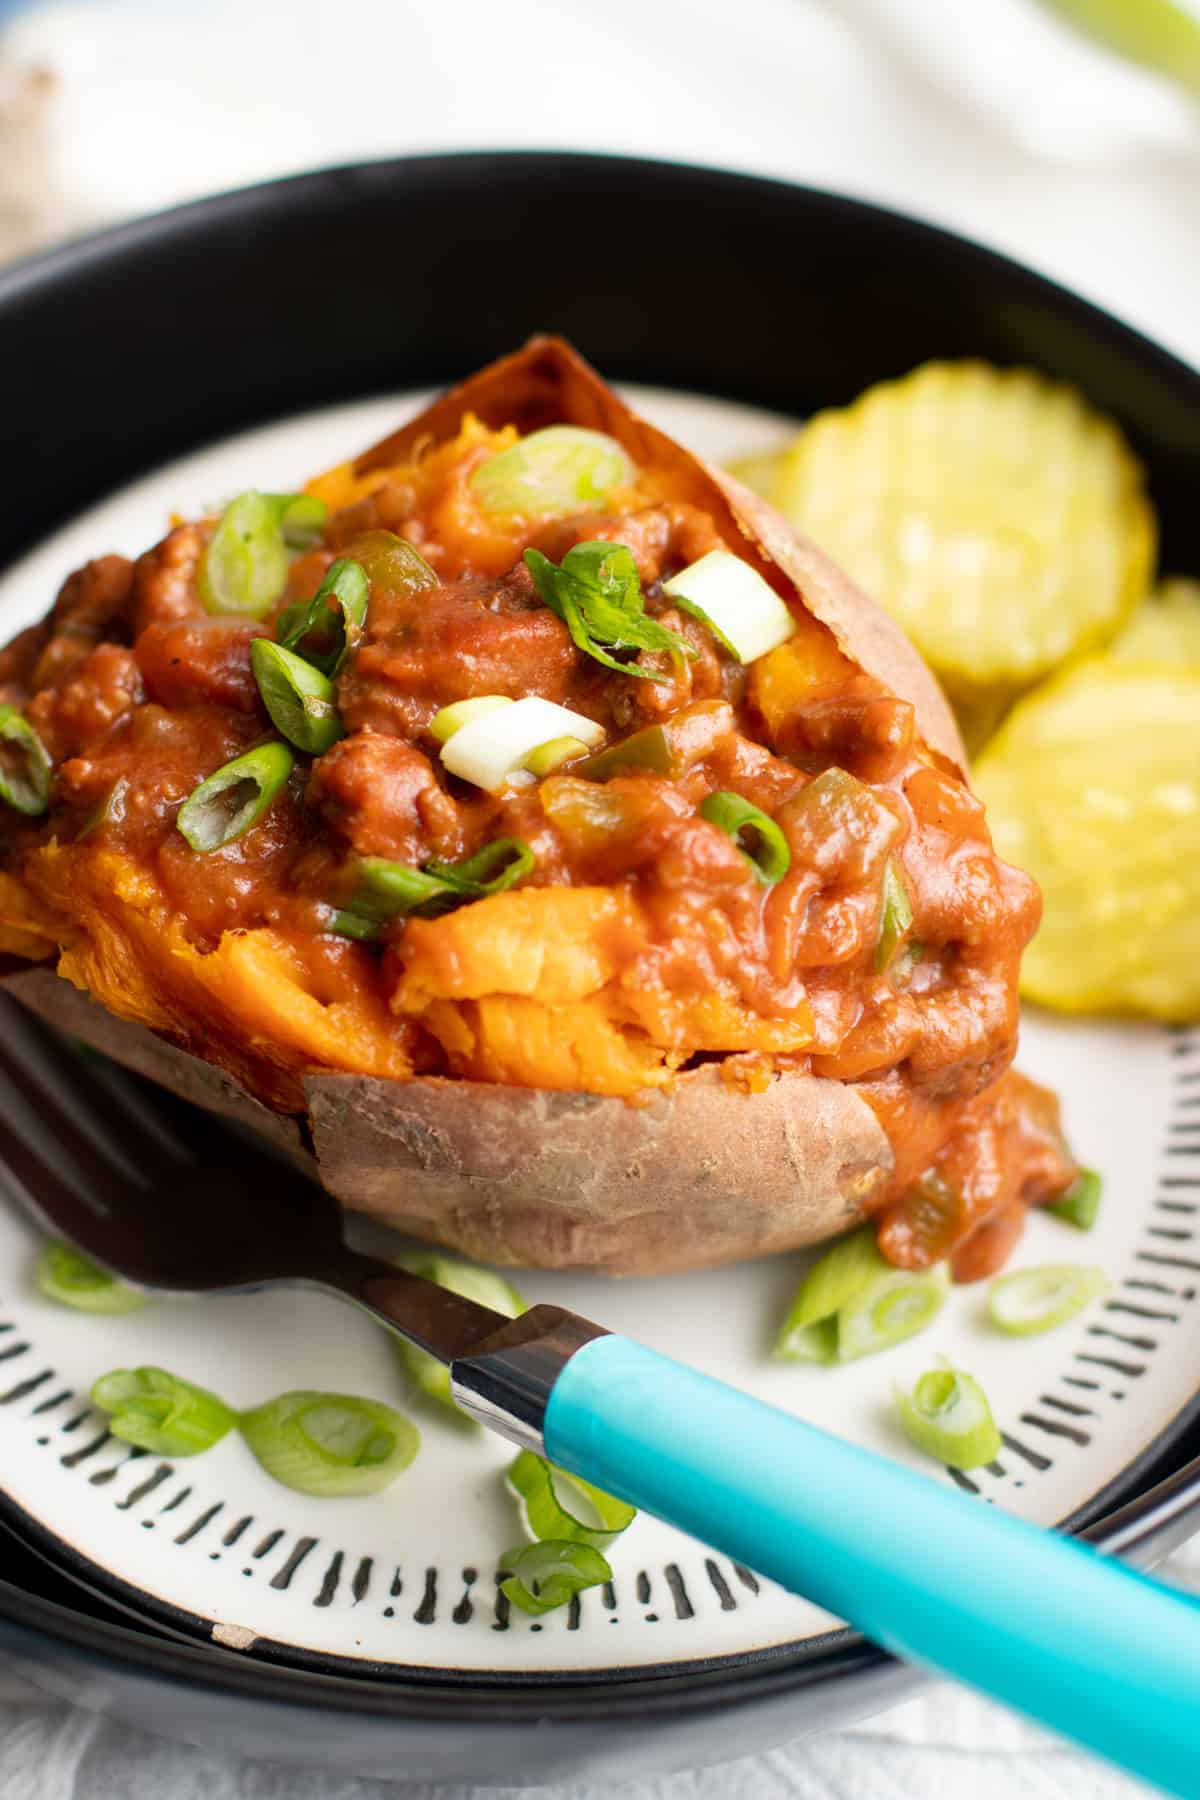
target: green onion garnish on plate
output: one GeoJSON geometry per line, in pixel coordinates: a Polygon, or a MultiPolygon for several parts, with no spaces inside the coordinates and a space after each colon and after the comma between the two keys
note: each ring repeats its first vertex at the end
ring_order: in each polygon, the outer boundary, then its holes
{"type": "Polygon", "coordinates": [[[90,1394],[95,1407],[111,1415],[107,1426],[112,1435],[135,1446],[165,1457],[186,1457],[209,1449],[222,1440],[237,1422],[237,1416],[217,1395],[154,1366],[114,1371],[97,1380],[90,1394]]]}
{"type": "MultiPolygon", "coordinates": [[[[415,1249],[402,1253],[393,1259],[398,1267],[510,1318],[516,1318],[529,1309],[527,1303],[515,1287],[503,1277],[493,1271],[451,1258],[431,1250],[415,1249]]],[[[449,1368],[439,1360],[402,1337],[393,1335],[392,1342],[411,1379],[426,1396],[458,1411],[451,1395],[449,1368]]]]}
{"type": "Polygon", "coordinates": [[[953,1468],[967,1470],[992,1462],[1000,1452],[1002,1441],[984,1391],[971,1375],[947,1366],[928,1371],[919,1378],[910,1394],[897,1390],[896,1398],[902,1424],[911,1442],[924,1453],[953,1468]]]}
{"type": "Polygon", "coordinates": [[[1096,1171],[1084,1168],[1079,1173],[1072,1185],[1057,1199],[1046,1204],[1044,1210],[1065,1223],[1083,1231],[1092,1230],[1098,1216],[1102,1192],[1102,1179],[1096,1171]]]}
{"type": "Polygon", "coordinates": [[[574,1541],[541,1541],[507,1551],[501,1559],[501,1568],[508,1574],[499,1587],[512,1604],[526,1613],[540,1615],[561,1607],[581,1592],[611,1579],[612,1571],[604,1557],[592,1546],[574,1541]]]}
{"type": "Polygon", "coordinates": [[[293,767],[293,753],[283,744],[272,741],[258,746],[227,763],[199,784],[181,807],[176,818],[177,827],[193,850],[205,855],[237,840],[261,819],[286,784],[293,767]]]}
{"type": "Polygon", "coordinates": [[[52,1240],[45,1244],[39,1256],[35,1274],[36,1286],[45,1297],[78,1311],[104,1316],[120,1316],[139,1310],[147,1304],[147,1297],[104,1269],[70,1245],[60,1240],[52,1240]]]}
{"type": "Polygon", "coordinates": [[[521,1506],[526,1527],[534,1540],[580,1542],[602,1550],[626,1529],[638,1515],[635,1507],[556,1467],[530,1450],[521,1450],[505,1474],[506,1484],[521,1506]]]}
{"type": "Polygon", "coordinates": [[[890,1348],[924,1330],[942,1309],[951,1281],[945,1264],[939,1264],[927,1270],[915,1273],[893,1268],[878,1275],[854,1296],[838,1313],[838,1361],[845,1362],[890,1348]]]}
{"type": "Polygon", "coordinates": [[[796,1333],[832,1318],[874,1278],[889,1267],[877,1248],[873,1226],[864,1225],[841,1238],[826,1250],[808,1270],[797,1291],[775,1344],[775,1356],[787,1359],[793,1355],[793,1340],[796,1333]]]}
{"type": "Polygon", "coordinates": [[[811,1266],[797,1292],[775,1344],[774,1354],[783,1360],[843,1363],[890,1348],[926,1328],[943,1306],[950,1280],[944,1263],[918,1273],[899,1269],[887,1262],[877,1248],[873,1226],[867,1224],[835,1243],[811,1266]]]}
{"type": "Polygon", "coordinates": [[[390,1486],[414,1460],[421,1441],[416,1427],[401,1414],[383,1403],[361,1397],[313,1391],[297,1391],[282,1395],[241,1415],[240,1428],[245,1441],[265,1471],[287,1487],[313,1497],[330,1498],[375,1494],[390,1486]]]}
{"type": "Polygon", "coordinates": [[[1061,1263],[1013,1271],[993,1281],[988,1292],[988,1311],[992,1324],[1013,1335],[1035,1335],[1052,1329],[1070,1320],[1093,1300],[1108,1292],[1109,1282],[1101,1269],[1061,1263]]]}

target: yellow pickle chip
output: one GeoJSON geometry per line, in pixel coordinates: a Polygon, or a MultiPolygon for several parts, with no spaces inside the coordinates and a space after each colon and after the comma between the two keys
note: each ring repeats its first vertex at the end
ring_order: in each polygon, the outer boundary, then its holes
{"type": "Polygon", "coordinates": [[[796,525],[810,535],[897,619],[958,703],[1010,697],[1046,677],[1063,662],[1108,644],[1148,590],[1157,534],[1139,465],[1116,425],[1090,407],[1074,389],[1025,369],[1001,370],[980,362],[928,363],[901,380],[875,385],[849,407],[818,413],[784,457],[772,480],[770,498],[796,525]]]}
{"type": "Polygon", "coordinates": [[[1023,959],[1022,990],[1028,998],[1070,1012],[1119,1011],[1181,1021],[1200,1015],[1200,668],[1151,666],[1100,656],[1087,660],[1017,704],[976,765],[975,778],[1000,855],[1033,874],[1044,891],[1044,921],[1023,959]]]}
{"type": "Polygon", "coordinates": [[[1163,582],[1144,606],[1139,609],[1111,646],[1111,654],[1124,662],[1172,666],[1180,664],[1200,666],[1200,580],[1175,578],[1163,582]]]}

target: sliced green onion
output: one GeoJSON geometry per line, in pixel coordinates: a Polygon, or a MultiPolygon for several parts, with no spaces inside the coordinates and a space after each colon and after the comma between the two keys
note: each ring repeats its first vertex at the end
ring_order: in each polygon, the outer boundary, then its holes
{"type": "Polygon", "coordinates": [[[524,559],[542,601],[564,621],[577,648],[603,665],[625,675],[660,682],[668,677],[615,658],[609,651],[650,649],[694,660],[697,653],[687,641],[645,614],[636,561],[627,546],[596,540],[575,545],[557,566],[536,549],[526,549],[524,559]]]}
{"type": "Polygon", "coordinates": [[[768,815],[741,796],[730,792],[716,792],[706,798],[699,809],[702,816],[728,835],[747,861],[762,885],[774,885],[788,872],[791,860],[790,848],[782,830],[768,815]]]}
{"type": "Polygon", "coordinates": [[[252,490],[235,498],[225,509],[200,560],[198,578],[200,595],[207,612],[218,614],[239,614],[261,617],[270,610],[285,589],[289,564],[288,550],[284,539],[278,499],[252,490]]]}
{"type": "Polygon", "coordinates": [[[506,891],[534,868],[536,859],[531,848],[522,839],[507,837],[491,841],[472,855],[456,863],[432,861],[426,864],[426,872],[447,885],[450,889],[466,898],[479,898],[506,891]]]}
{"type": "Polygon", "coordinates": [[[801,1282],[775,1344],[774,1355],[786,1361],[845,1362],[889,1348],[925,1328],[941,1308],[950,1282],[945,1264],[915,1274],[889,1264],[876,1247],[874,1227],[868,1223],[838,1241],[815,1262],[801,1282]]]}
{"type": "Polygon", "coordinates": [[[626,1529],[638,1515],[635,1507],[554,1466],[531,1451],[522,1450],[506,1472],[506,1484],[521,1504],[526,1527],[535,1540],[581,1542],[602,1550],[626,1529]],[[587,1517],[581,1518],[574,1508],[582,1500],[587,1517]],[[564,1488],[573,1503],[569,1506],[563,1495],[564,1488]]]}
{"type": "MultiPolygon", "coordinates": [[[[433,1251],[419,1249],[402,1253],[394,1259],[397,1267],[512,1319],[528,1310],[527,1303],[512,1284],[495,1272],[443,1256],[433,1251]]],[[[392,1342],[412,1381],[428,1397],[458,1411],[451,1395],[449,1368],[434,1357],[399,1336],[392,1336],[392,1342]]]]}
{"type": "Polygon", "coordinates": [[[35,730],[15,707],[3,704],[0,708],[0,800],[25,816],[37,816],[46,811],[49,801],[52,767],[50,759],[35,730]]]}
{"type": "Polygon", "coordinates": [[[376,939],[380,932],[380,921],[363,916],[348,909],[333,909],[328,929],[337,935],[344,936],[358,941],[369,942],[376,939]]]}
{"type": "Polygon", "coordinates": [[[461,728],[513,704],[513,700],[509,696],[485,695],[465,699],[451,704],[441,709],[430,722],[429,730],[439,743],[446,743],[461,728]]]}
{"type": "Polygon", "coordinates": [[[114,1371],[100,1378],[91,1389],[91,1400],[98,1409],[111,1415],[108,1428],[113,1437],[165,1457],[184,1457],[208,1450],[225,1437],[237,1422],[237,1416],[217,1395],[154,1366],[114,1371]]]}
{"type": "Polygon", "coordinates": [[[587,755],[589,746],[576,736],[566,735],[551,740],[531,752],[524,760],[524,768],[539,780],[566,762],[587,755]]]}
{"type": "Polygon", "coordinates": [[[781,597],[750,564],[726,551],[713,550],[663,584],[663,590],[681,608],[706,624],[726,650],[743,664],[750,663],[791,638],[797,623],[781,597]]]}
{"type": "Polygon", "coordinates": [[[809,1362],[827,1366],[838,1362],[838,1323],[836,1315],[807,1325],[795,1325],[781,1332],[772,1354],[783,1360],[794,1362],[809,1362]]]}
{"type": "Polygon", "coordinates": [[[416,913],[429,917],[452,909],[458,905],[507,890],[535,867],[536,858],[528,844],[517,838],[500,838],[484,846],[473,855],[457,863],[428,862],[423,870],[379,858],[365,858],[358,864],[357,885],[348,907],[337,914],[333,928],[344,935],[367,939],[376,935],[379,924],[416,913]]]}
{"type": "Polygon", "coordinates": [[[608,435],[578,426],[552,426],[532,433],[510,448],[487,459],[471,474],[470,485],[484,512],[544,516],[602,504],[614,488],[628,485],[634,480],[634,466],[619,443],[608,435]]]}
{"type": "Polygon", "coordinates": [[[314,598],[306,604],[299,603],[284,610],[276,624],[279,645],[294,651],[332,681],[361,639],[368,607],[369,583],[360,563],[344,557],[331,565],[314,598]]]}
{"type": "Polygon", "coordinates": [[[906,1435],[919,1450],[946,1465],[963,1471],[990,1463],[997,1457],[1003,1444],[984,1391],[970,1374],[948,1367],[928,1371],[920,1377],[910,1395],[897,1391],[896,1400],[906,1435]]]}
{"type": "Polygon", "coordinates": [[[670,592],[670,596],[676,608],[692,617],[706,627],[718,644],[733,661],[740,662],[746,660],[741,657],[735,644],[708,614],[699,606],[679,592],[670,590],[664,582],[664,592],[670,592]]]}
{"type": "Polygon", "coordinates": [[[950,1284],[946,1264],[938,1264],[925,1271],[913,1273],[890,1267],[867,1283],[838,1311],[838,1361],[843,1363],[890,1348],[927,1328],[942,1307],[950,1284]]]}
{"type": "Polygon", "coordinates": [[[342,1497],[375,1494],[390,1486],[412,1462],[420,1445],[419,1433],[410,1421],[388,1405],[361,1397],[312,1391],[298,1391],[285,1394],[241,1415],[240,1426],[245,1441],[266,1472],[291,1489],[315,1497],[342,1497]]]}
{"type": "Polygon", "coordinates": [[[251,643],[251,667],[266,710],[279,732],[301,750],[318,757],[344,734],[331,681],[302,656],[263,637],[251,643]]]}
{"type": "Polygon", "coordinates": [[[181,807],[176,818],[177,827],[193,850],[206,855],[236,840],[260,820],[286,784],[293,767],[294,757],[286,745],[273,741],[261,745],[228,762],[199,784],[181,807]]]}
{"type": "Polygon", "coordinates": [[[448,771],[490,792],[498,792],[508,785],[531,785],[535,778],[522,766],[530,753],[555,738],[570,735],[579,738],[590,748],[599,744],[605,735],[602,726],[583,715],[533,695],[463,723],[442,746],[441,761],[448,771]]]}
{"type": "Polygon", "coordinates": [[[290,549],[309,548],[319,537],[329,516],[325,502],[305,494],[268,494],[252,490],[236,497],[223,512],[200,561],[198,576],[200,595],[207,612],[221,614],[242,614],[260,617],[270,610],[286,587],[290,549]]]}
{"type": "Polygon", "coordinates": [[[902,942],[913,924],[913,912],[907,889],[892,857],[885,864],[880,921],[874,955],[874,966],[877,972],[884,972],[890,967],[902,942]]]}
{"type": "Polygon", "coordinates": [[[356,885],[349,909],[361,917],[378,923],[405,916],[445,900],[450,890],[445,882],[417,868],[379,858],[363,858],[358,865],[356,885]]]}
{"type": "Polygon", "coordinates": [[[1063,1195],[1046,1205],[1044,1210],[1077,1229],[1085,1231],[1092,1229],[1098,1216],[1102,1190],[1102,1179],[1095,1170],[1081,1169],[1076,1179],[1063,1195]]]}
{"type": "Polygon", "coordinates": [[[96,1315],[119,1316],[141,1309],[147,1302],[147,1297],[92,1261],[72,1246],[60,1240],[52,1240],[43,1247],[36,1266],[35,1279],[39,1291],[48,1298],[79,1311],[96,1315]]]}
{"type": "Polygon", "coordinates": [[[836,1242],[809,1268],[796,1293],[774,1348],[774,1355],[790,1360],[797,1355],[794,1339],[801,1345],[800,1356],[806,1360],[811,1358],[810,1341],[800,1335],[816,1324],[829,1320],[874,1279],[890,1267],[877,1249],[874,1226],[864,1225],[836,1242]]]}
{"type": "Polygon", "coordinates": [[[1061,1264],[1016,1270],[995,1280],[988,1291],[988,1310],[992,1324],[1013,1335],[1034,1335],[1050,1330],[1068,1321],[1096,1298],[1108,1292],[1109,1282],[1101,1269],[1077,1265],[1061,1264]]]}
{"type": "Polygon", "coordinates": [[[262,497],[274,508],[277,522],[285,542],[290,548],[300,550],[309,548],[318,541],[328,520],[328,505],[314,496],[303,493],[288,494],[267,494],[262,497]]]}
{"type": "Polygon", "coordinates": [[[540,1615],[564,1605],[582,1591],[611,1580],[613,1572],[604,1557],[593,1546],[573,1541],[543,1541],[530,1545],[519,1546],[505,1553],[500,1562],[508,1577],[500,1582],[500,1589],[514,1606],[529,1614],[540,1615]]]}

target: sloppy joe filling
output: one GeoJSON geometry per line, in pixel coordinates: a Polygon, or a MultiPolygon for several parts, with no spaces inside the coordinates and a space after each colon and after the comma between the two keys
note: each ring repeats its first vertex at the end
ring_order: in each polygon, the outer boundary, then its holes
{"type": "Polygon", "coordinates": [[[468,420],[457,440],[366,478],[340,469],[312,485],[329,512],[316,544],[292,558],[279,599],[258,619],[216,612],[201,567],[217,521],[181,524],[137,562],[106,555],[68,577],[49,617],[0,652],[0,702],[21,710],[53,765],[47,811],[33,816],[0,806],[0,950],[61,955],[60,970],[110,1005],[228,1067],[273,1106],[299,1107],[303,1069],[319,1066],[641,1096],[704,1059],[753,1091],[787,1069],[854,1083],[886,1129],[896,1160],[889,1188],[878,1191],[881,1248],[892,1261],[916,1269],[951,1255],[959,1279],[977,1279],[1003,1260],[1028,1205],[1062,1194],[1076,1175],[1050,1095],[1008,1071],[1017,1040],[1017,962],[1040,917],[1035,884],[994,855],[981,807],[958,775],[921,744],[911,707],[845,659],[830,633],[792,599],[793,635],[746,665],[662,585],[712,551],[746,552],[658,472],[643,470],[598,506],[552,517],[488,513],[470,476],[517,439],[468,420]],[[250,661],[256,638],[275,638],[285,610],[312,599],[337,558],[358,561],[370,583],[362,634],[333,680],[338,737],[318,755],[297,750],[289,779],[249,830],[204,854],[179,829],[180,806],[213,771],[276,735],[250,661]],[[484,696],[550,701],[596,726],[604,761],[580,743],[542,777],[488,791],[447,770],[434,720],[453,703],[484,696]],[[686,645],[588,654],[541,595],[523,553],[532,547],[556,565],[577,544],[625,545],[635,560],[645,613],[686,645]],[[510,887],[447,910],[419,907],[350,928],[365,860],[416,870],[468,860],[500,839],[523,846],[522,874],[510,887]],[[779,827],[787,872],[768,882],[711,797],[738,796],[779,827]],[[403,580],[396,540],[415,547],[433,574],[419,587],[403,580]]]}

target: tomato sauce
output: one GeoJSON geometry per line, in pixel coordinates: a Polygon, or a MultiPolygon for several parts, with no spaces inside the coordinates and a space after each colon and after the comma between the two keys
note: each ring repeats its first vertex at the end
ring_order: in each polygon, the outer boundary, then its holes
{"type": "MultiPolygon", "coordinates": [[[[364,635],[336,683],[344,736],[315,761],[298,756],[290,783],[256,827],[218,852],[197,855],[174,825],[181,802],[216,768],[272,734],[251,670],[250,645],[274,625],[206,613],[196,577],[213,522],[180,525],[137,562],[105,556],[70,576],[47,620],[0,651],[0,701],[21,706],[55,764],[49,813],[32,821],[0,807],[0,866],[16,877],[47,843],[114,848],[149,872],[198,950],[267,925],[313,967],[348,962],[330,921],[353,887],[356,860],[377,856],[412,866],[466,857],[498,837],[521,838],[535,854],[529,887],[606,886],[635,897],[644,932],[623,990],[621,1031],[670,1048],[672,1067],[724,1056],[730,1080],[761,1084],[766,1066],[856,1083],[892,1141],[897,1169],[880,1217],[880,1245],[893,1262],[915,1269],[950,1256],[959,1279],[976,1279],[1002,1262],[1028,1205],[1061,1194],[1076,1175],[1050,1095],[1008,1070],[1017,1043],[1017,964],[1041,912],[1033,881],[996,858],[979,802],[919,741],[911,707],[843,659],[825,628],[801,614],[793,641],[744,669],[662,591],[663,580],[722,543],[711,518],[693,505],[634,488],[624,505],[502,533],[474,512],[465,478],[481,453],[478,445],[394,473],[332,515],[319,545],[293,561],[282,606],[312,597],[331,561],[395,533],[417,546],[436,571],[438,586],[411,594],[373,579],[364,635]],[[683,719],[704,734],[703,753],[675,775],[632,767],[602,783],[558,770],[534,788],[490,795],[445,773],[429,724],[441,707],[481,694],[539,695],[595,720],[611,743],[654,723],[683,719]],[[638,564],[647,611],[693,646],[694,661],[643,651],[638,661],[666,679],[635,680],[577,650],[564,623],[540,601],[520,552],[531,543],[553,559],[590,538],[627,544],[638,564]],[[764,888],[733,841],[698,812],[708,794],[739,794],[776,820],[792,852],[787,875],[764,888]],[[878,966],[883,882],[890,862],[908,891],[913,920],[895,956],[878,966]]],[[[393,1013],[403,1012],[425,936],[419,922],[395,920],[359,958],[393,1013]]],[[[415,1072],[463,1073],[453,1031],[432,1029],[434,1013],[403,1025],[415,1072]]]]}

